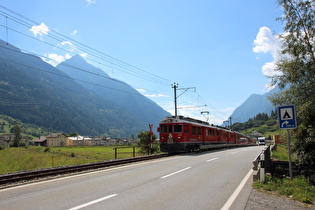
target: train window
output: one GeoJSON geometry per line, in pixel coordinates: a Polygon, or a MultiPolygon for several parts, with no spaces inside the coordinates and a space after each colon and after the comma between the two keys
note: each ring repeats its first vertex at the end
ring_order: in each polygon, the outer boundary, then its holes
{"type": "Polygon", "coordinates": [[[201,127],[197,127],[198,135],[201,135],[201,127]]]}
{"type": "Polygon", "coordinates": [[[174,125],[174,132],[181,133],[182,131],[182,125],[174,125]]]}
{"type": "Polygon", "coordinates": [[[167,131],[167,126],[165,125],[160,125],[160,132],[162,133],[166,133],[167,131]]]}
{"type": "Polygon", "coordinates": [[[192,126],[192,135],[196,135],[196,127],[194,126],[192,126]]]}
{"type": "Polygon", "coordinates": [[[190,132],[188,130],[188,126],[186,125],[184,125],[184,132],[186,133],[190,132]]]}
{"type": "Polygon", "coordinates": [[[172,125],[168,125],[168,132],[170,133],[174,132],[172,130],[172,125]]]}

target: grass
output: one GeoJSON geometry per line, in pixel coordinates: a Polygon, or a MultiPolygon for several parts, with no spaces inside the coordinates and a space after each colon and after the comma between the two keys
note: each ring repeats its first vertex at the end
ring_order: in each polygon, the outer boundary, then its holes
{"type": "MultiPolygon", "coordinates": [[[[0,168],[0,174],[5,174],[15,172],[39,169],[60,166],[82,164],[114,159],[115,157],[114,151],[114,147],[96,146],[92,147],[87,146],[81,147],[49,147],[51,148],[44,147],[30,146],[28,147],[19,147],[17,148],[11,147],[0,150],[0,157],[1,161],[0,168]]],[[[132,148],[119,148],[117,157],[118,159],[129,158],[133,156],[132,152],[132,148]]],[[[140,156],[143,155],[138,152],[140,148],[136,148],[136,156],[140,156]]]]}
{"type": "Polygon", "coordinates": [[[281,195],[282,195],[293,198],[293,199],[304,203],[311,204],[315,202],[315,186],[310,185],[307,180],[303,177],[297,177],[291,180],[287,178],[279,179],[281,178],[274,178],[269,175],[266,175],[265,179],[265,183],[263,183],[258,180],[253,183],[253,187],[257,189],[260,189],[271,192],[275,192],[281,195]]]}
{"type": "MultiPolygon", "coordinates": [[[[301,176],[295,178],[291,180],[288,178],[276,178],[269,175],[265,175],[265,181],[263,184],[260,180],[256,180],[253,184],[254,188],[269,192],[274,192],[278,194],[283,195],[304,203],[311,204],[315,202],[315,186],[311,185],[305,177],[301,176]]],[[[273,159],[288,161],[288,157],[287,146],[285,145],[277,144],[274,150],[271,155],[273,159]]]]}
{"type": "Polygon", "coordinates": [[[277,160],[288,161],[289,157],[288,159],[288,154],[287,147],[286,145],[278,144],[277,144],[271,154],[271,156],[272,158],[277,160]]]}

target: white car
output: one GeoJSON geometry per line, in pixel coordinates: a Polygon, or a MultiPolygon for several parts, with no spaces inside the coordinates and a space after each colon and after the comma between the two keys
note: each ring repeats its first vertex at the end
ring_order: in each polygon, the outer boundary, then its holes
{"type": "Polygon", "coordinates": [[[260,146],[261,145],[265,145],[265,140],[259,140],[258,142],[257,140],[257,145],[260,146]]]}

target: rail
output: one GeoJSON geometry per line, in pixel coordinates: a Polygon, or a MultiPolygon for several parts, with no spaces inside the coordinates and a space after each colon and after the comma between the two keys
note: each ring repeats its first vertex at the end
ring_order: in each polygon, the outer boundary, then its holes
{"type": "Polygon", "coordinates": [[[22,181],[32,180],[34,179],[46,177],[59,175],[71,173],[80,172],[88,170],[96,169],[119,165],[148,160],[160,158],[169,156],[167,155],[169,154],[161,154],[157,155],[151,155],[139,157],[124,159],[113,160],[94,163],[80,165],[66,166],[62,167],[45,169],[34,171],[29,171],[17,173],[10,174],[0,175],[0,185],[9,184],[22,181]]]}

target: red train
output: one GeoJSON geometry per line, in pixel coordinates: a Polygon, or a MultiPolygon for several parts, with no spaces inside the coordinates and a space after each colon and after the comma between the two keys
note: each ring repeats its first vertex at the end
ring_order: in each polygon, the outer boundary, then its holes
{"type": "Polygon", "coordinates": [[[160,134],[160,148],[161,152],[175,153],[182,152],[189,152],[197,150],[203,150],[213,148],[217,148],[237,146],[255,145],[255,141],[250,138],[249,137],[223,127],[211,125],[207,122],[186,117],[180,116],[174,116],[170,117],[167,117],[161,121],[158,130],[160,134]]]}

